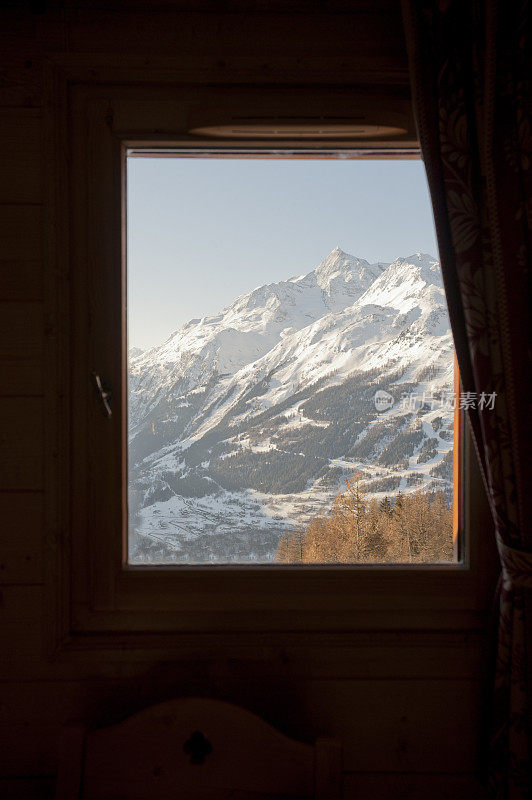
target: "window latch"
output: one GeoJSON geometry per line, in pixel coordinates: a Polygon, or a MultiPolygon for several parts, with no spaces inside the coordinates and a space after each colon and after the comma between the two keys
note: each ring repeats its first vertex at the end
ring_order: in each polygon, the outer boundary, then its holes
{"type": "Polygon", "coordinates": [[[92,375],[95,387],[107,418],[111,418],[112,414],[111,404],[112,396],[112,390],[110,386],[106,385],[99,374],[93,372],[92,375]]]}

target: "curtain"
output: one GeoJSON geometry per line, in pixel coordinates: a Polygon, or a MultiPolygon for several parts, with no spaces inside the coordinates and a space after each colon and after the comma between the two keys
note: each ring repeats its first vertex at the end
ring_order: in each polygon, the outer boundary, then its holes
{"type": "Polygon", "coordinates": [[[530,2],[520,0],[402,0],[416,119],[432,199],[443,274],[463,388],[476,403],[468,412],[492,513],[501,563],[497,657],[493,690],[489,753],[489,776],[492,796],[509,800],[532,798],[531,704],[532,550],[532,232],[531,23],[530,2]]]}

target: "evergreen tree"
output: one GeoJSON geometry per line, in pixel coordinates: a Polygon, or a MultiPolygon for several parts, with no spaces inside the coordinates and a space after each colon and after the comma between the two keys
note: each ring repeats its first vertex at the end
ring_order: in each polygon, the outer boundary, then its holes
{"type": "Polygon", "coordinates": [[[356,470],[348,481],[344,492],[339,494],[334,500],[332,514],[333,520],[342,542],[343,560],[357,562],[363,560],[365,548],[364,525],[366,509],[368,504],[367,491],[361,484],[361,474],[356,470]]]}
{"type": "Polygon", "coordinates": [[[399,490],[395,499],[394,505],[394,509],[398,510],[399,511],[403,506],[404,500],[404,496],[400,490],[399,490]]]}
{"type": "Polygon", "coordinates": [[[382,501],[381,502],[379,508],[380,511],[389,515],[391,515],[393,508],[391,504],[387,495],[386,495],[382,501]]]}

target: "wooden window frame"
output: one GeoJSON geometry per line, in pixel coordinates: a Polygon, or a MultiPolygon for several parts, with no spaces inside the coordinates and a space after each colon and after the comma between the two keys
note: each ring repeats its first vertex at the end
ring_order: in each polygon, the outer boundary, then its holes
{"type": "MultiPolygon", "coordinates": [[[[86,69],[54,64],[48,71],[48,191],[47,242],[49,315],[60,322],[49,337],[47,413],[62,424],[47,431],[50,468],[47,478],[48,582],[52,650],[96,644],[111,635],[116,643],[148,638],[151,644],[169,635],[254,632],[421,630],[477,630],[485,625],[496,568],[493,546],[480,537],[491,522],[469,436],[464,433],[462,525],[469,549],[462,563],[450,565],[224,566],[141,567],[124,564],[126,489],[124,471],[127,460],[125,369],[126,314],[125,301],[125,151],[132,147],[213,147],[213,142],[187,134],[189,110],[199,104],[245,104],[258,90],[190,85],[182,77],[165,75],[156,86],[140,81],[135,85],[115,84],[111,75],[95,80],[86,69]],[[106,419],[90,379],[95,371],[113,385],[113,417],[106,419]]],[[[390,105],[407,120],[408,133],[399,141],[360,144],[358,156],[418,157],[408,95],[390,86],[390,105]]],[[[303,107],[313,87],[262,87],[263,95],[281,104],[298,97],[303,107]]],[[[366,102],[369,108],[378,106],[358,87],[342,87],[329,102],[341,101],[343,108],[366,102]]],[[[326,147],[352,150],[353,142],[328,142],[326,147]]],[[[292,149],[302,143],[286,140],[278,146],[292,149]]],[[[239,141],[236,147],[257,147],[257,141],[239,141]]],[[[308,152],[324,149],[323,143],[311,143],[308,152]]]]}

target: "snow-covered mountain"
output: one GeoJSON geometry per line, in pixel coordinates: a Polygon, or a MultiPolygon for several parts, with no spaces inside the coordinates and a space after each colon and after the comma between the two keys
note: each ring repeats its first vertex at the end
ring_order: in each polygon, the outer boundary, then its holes
{"type": "Polygon", "coordinates": [[[256,288],[214,316],[190,320],[158,348],[130,354],[129,376],[130,516],[134,537],[132,557],[138,560],[267,560],[274,556],[276,542],[285,529],[329,508],[332,498],[355,467],[364,473],[370,492],[380,495],[420,488],[452,488],[452,410],[442,402],[442,392],[451,393],[453,382],[453,347],[439,265],[433,257],[419,253],[387,263],[371,264],[335,248],[316,268],[305,275],[256,288]],[[375,391],[388,392],[388,406],[383,412],[375,407],[375,391]]]}

